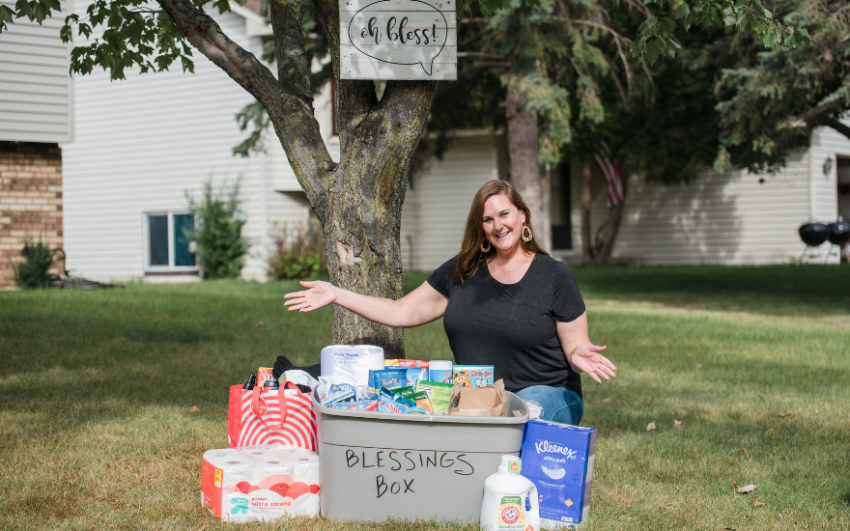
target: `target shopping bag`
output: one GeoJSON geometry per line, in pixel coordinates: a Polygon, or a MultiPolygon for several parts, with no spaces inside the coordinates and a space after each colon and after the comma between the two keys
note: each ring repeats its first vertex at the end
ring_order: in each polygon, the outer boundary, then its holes
{"type": "Polygon", "coordinates": [[[228,425],[228,439],[230,448],[263,444],[278,444],[286,446],[294,446],[316,451],[317,445],[317,431],[315,415],[309,393],[302,393],[292,382],[286,382],[280,389],[262,392],[260,386],[255,386],[253,390],[243,390],[241,385],[230,386],[228,425]]]}

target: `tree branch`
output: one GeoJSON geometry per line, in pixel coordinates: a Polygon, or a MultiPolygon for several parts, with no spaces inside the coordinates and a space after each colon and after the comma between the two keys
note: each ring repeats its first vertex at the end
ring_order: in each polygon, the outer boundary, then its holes
{"type": "Polygon", "coordinates": [[[271,0],[271,15],[272,27],[275,43],[275,54],[278,71],[278,80],[285,91],[299,98],[312,109],[312,93],[310,83],[310,62],[304,48],[304,37],[302,27],[303,16],[305,8],[295,0],[271,0]]]}
{"type": "Polygon", "coordinates": [[[228,38],[222,31],[218,24],[208,15],[197,8],[188,0],[156,0],[167,13],[181,33],[203,54],[224,71],[265,106],[273,101],[280,91],[280,87],[273,75],[255,56],[228,38]]]}
{"type": "MultiPolygon", "coordinates": [[[[312,204],[317,200],[325,179],[336,167],[329,154],[320,134],[318,124],[313,115],[311,99],[306,101],[284,89],[269,69],[252,54],[228,38],[210,16],[196,8],[189,0],[156,0],[181,32],[194,46],[251,94],[265,107],[297,178],[312,204]]],[[[295,81],[293,86],[300,86],[299,82],[295,81]]]]}
{"type": "Polygon", "coordinates": [[[817,119],[817,121],[820,125],[828,126],[834,129],[845,136],[850,140],[850,126],[848,126],[839,120],[831,116],[823,116],[817,119]]]}

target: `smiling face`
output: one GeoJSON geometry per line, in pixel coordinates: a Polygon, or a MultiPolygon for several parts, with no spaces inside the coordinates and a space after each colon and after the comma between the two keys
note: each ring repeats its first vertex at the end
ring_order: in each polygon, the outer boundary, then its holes
{"type": "Polygon", "coordinates": [[[497,251],[503,253],[511,251],[521,244],[521,233],[523,224],[526,220],[525,214],[512,203],[506,194],[501,193],[492,196],[485,201],[483,216],[483,228],[485,237],[497,251]]]}

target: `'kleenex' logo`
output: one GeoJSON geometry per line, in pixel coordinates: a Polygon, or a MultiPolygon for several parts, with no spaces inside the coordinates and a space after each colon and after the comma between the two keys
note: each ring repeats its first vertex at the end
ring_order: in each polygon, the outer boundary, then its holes
{"type": "Polygon", "coordinates": [[[545,440],[540,442],[535,442],[535,447],[538,454],[543,453],[556,453],[564,455],[568,459],[576,459],[576,451],[560,445],[551,443],[545,440]]]}

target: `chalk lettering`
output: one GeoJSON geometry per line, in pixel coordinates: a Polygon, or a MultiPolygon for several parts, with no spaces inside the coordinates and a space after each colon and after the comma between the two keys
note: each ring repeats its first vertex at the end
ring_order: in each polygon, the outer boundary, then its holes
{"type": "Polygon", "coordinates": [[[392,469],[390,470],[397,471],[401,469],[401,463],[396,459],[397,458],[393,455],[397,453],[395,451],[391,451],[389,454],[390,459],[394,461],[398,467],[394,466],[390,468],[392,469]]]}
{"type": "Polygon", "coordinates": [[[454,472],[459,475],[472,475],[474,472],[474,467],[467,461],[462,458],[467,454],[459,454],[456,458],[456,460],[463,463],[468,466],[468,472],[463,470],[464,468],[455,469],[454,472]]]}
{"type": "Polygon", "coordinates": [[[415,493],[415,491],[413,491],[412,486],[414,479],[411,479],[409,484],[407,480],[403,480],[405,488],[404,493],[411,492],[415,493]]]}
{"type": "Polygon", "coordinates": [[[346,459],[348,468],[358,465],[359,459],[356,455],[354,451],[347,449],[346,452],[346,459]]]}
{"type": "Polygon", "coordinates": [[[376,477],[377,489],[377,498],[382,497],[386,492],[388,488],[384,480],[384,475],[380,475],[376,477]]]}

